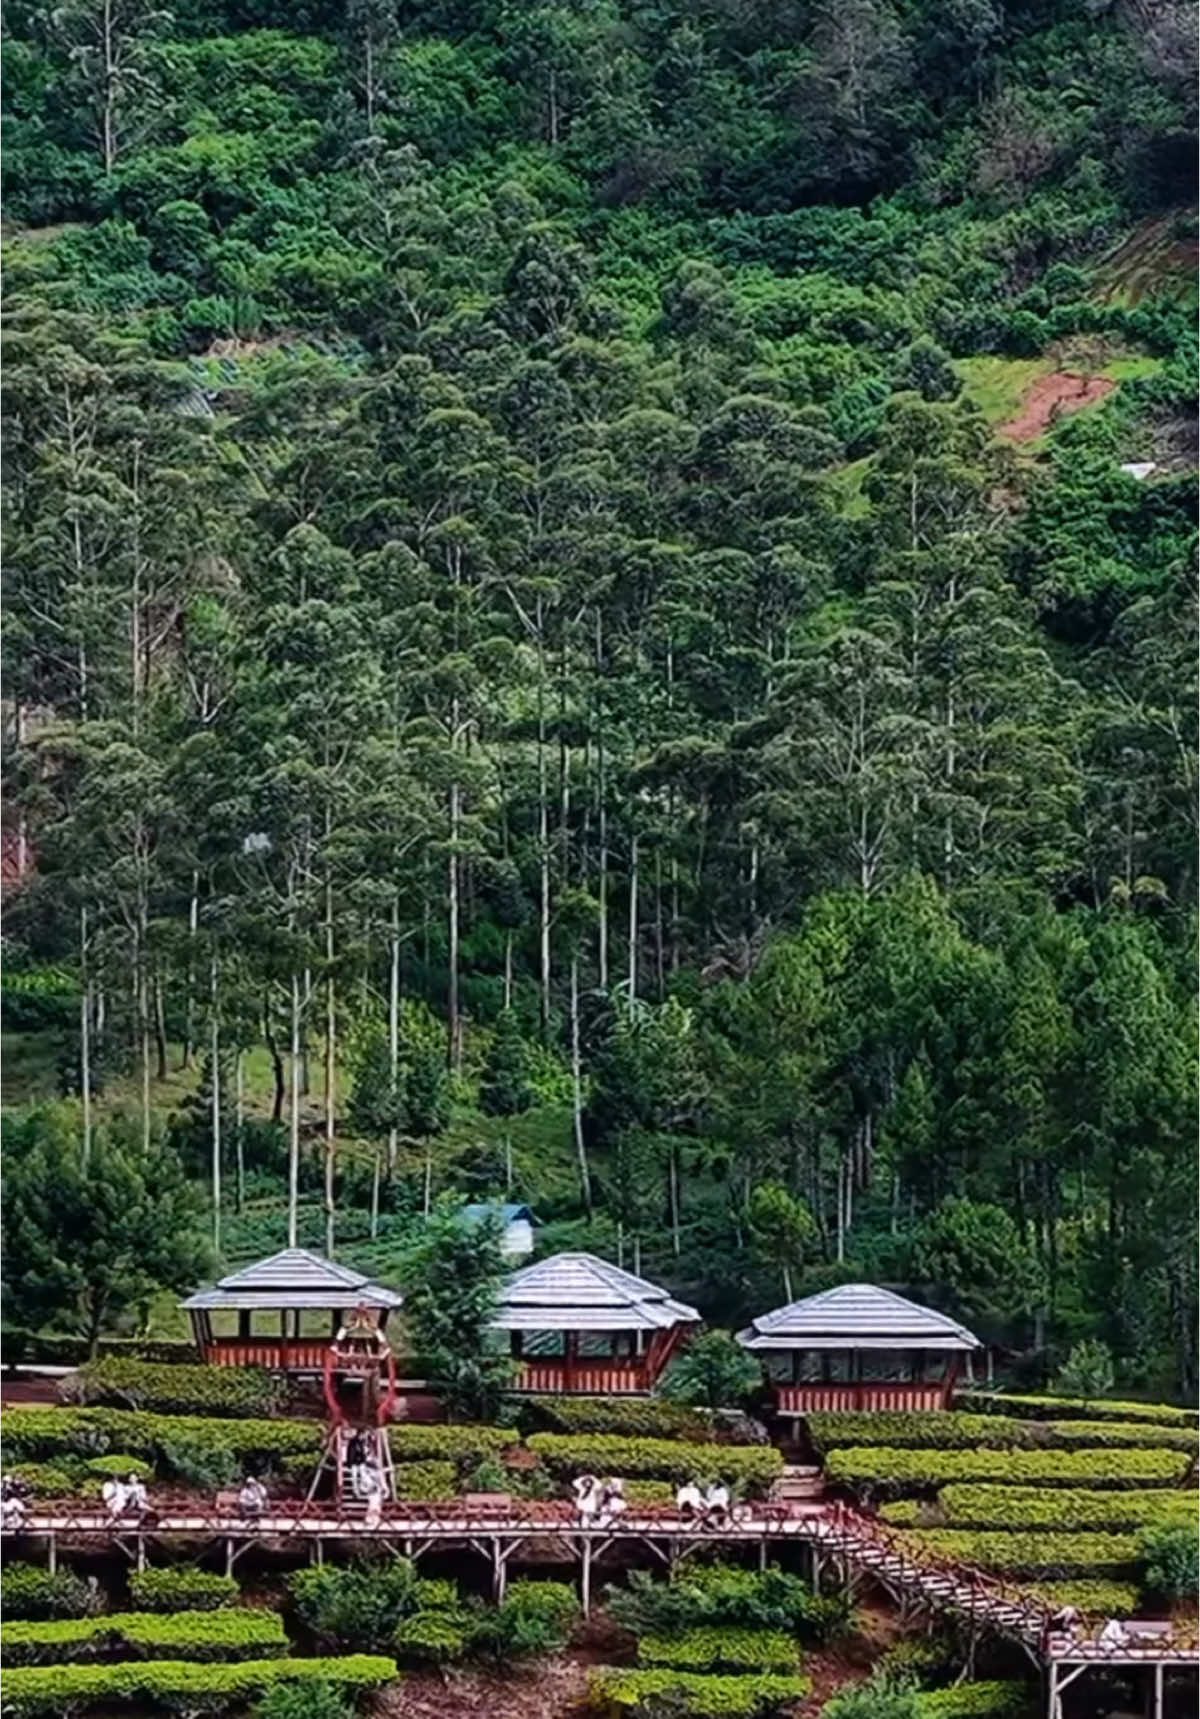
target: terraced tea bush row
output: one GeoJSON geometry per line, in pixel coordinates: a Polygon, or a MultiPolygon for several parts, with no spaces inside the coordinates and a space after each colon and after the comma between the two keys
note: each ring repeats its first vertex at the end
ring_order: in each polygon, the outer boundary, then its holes
{"type": "Polygon", "coordinates": [[[180,1660],[138,1661],[99,1665],[60,1665],[5,1668],[4,1677],[4,1711],[15,1719],[58,1719],[74,1705],[129,1703],[129,1712],[145,1713],[159,1707],[172,1712],[245,1704],[280,1684],[310,1681],[331,1683],[353,1692],[378,1687],[395,1679],[398,1670],[393,1658],[359,1654],[339,1657],[294,1659],[261,1659],[222,1664],[205,1664],[180,1660]]]}
{"type": "Polygon", "coordinates": [[[1126,1534],[1084,1533],[1011,1533],[949,1529],[913,1530],[911,1542],[929,1552],[1008,1575],[1086,1576],[1099,1572],[1136,1569],[1141,1560],[1137,1536],[1126,1534]]]}
{"type": "Polygon", "coordinates": [[[80,1618],[94,1614],[102,1608],[103,1597],[98,1584],[88,1582],[69,1570],[49,1571],[41,1567],[14,1562],[5,1566],[3,1576],[3,1609],[7,1631],[8,1620],[32,1619],[80,1618]]]}
{"type": "Polygon", "coordinates": [[[614,1715],[649,1716],[670,1712],[682,1719],[745,1719],[774,1712],[783,1705],[807,1695],[810,1681],[802,1675],[765,1674],[749,1675],[709,1675],[664,1668],[637,1669],[599,1668],[590,1676],[589,1695],[591,1704],[614,1715]]]}
{"type": "Polygon", "coordinates": [[[1054,1608],[1073,1606],[1087,1618],[1104,1618],[1129,1616],[1136,1612],[1140,1603],[1140,1588],[1135,1583],[1116,1580],[1079,1578],[1066,1580],[1038,1581],[1030,1590],[1054,1608]]]}
{"type": "Polygon", "coordinates": [[[312,1452],[314,1462],[323,1438],[323,1428],[315,1422],[164,1415],[144,1411],[103,1408],[21,1409],[0,1413],[0,1435],[8,1459],[41,1461],[66,1455],[93,1456],[113,1451],[128,1452],[152,1462],[163,1473],[167,1471],[166,1447],[176,1444],[229,1454],[240,1465],[276,1466],[288,1455],[312,1452]]]}
{"type": "Polygon", "coordinates": [[[240,1590],[235,1577],[186,1567],[173,1568],[149,1568],[129,1576],[129,1593],[138,1610],[144,1612],[212,1611],[235,1602],[240,1590]]]}
{"type": "Polygon", "coordinates": [[[1014,1448],[1086,1448],[1159,1447],[1195,1451],[1198,1447],[1197,1434],[1178,1427],[1104,1421],[1059,1421],[1023,1422],[1003,1417],[950,1412],[936,1415],[902,1412],[831,1412],[811,1414],[806,1418],[811,1439],[820,1451],[852,1446],[884,1445],[895,1448],[941,1449],[1014,1448]]]}
{"type": "Polygon", "coordinates": [[[389,1428],[389,1441],[394,1461],[400,1463],[431,1460],[476,1463],[486,1456],[497,1456],[520,1440],[516,1429],[483,1424],[441,1425],[402,1424],[389,1428]]]}
{"type": "Polygon", "coordinates": [[[61,1383],[60,1401],[81,1406],[98,1405],[136,1409],[171,1415],[206,1415],[223,1417],[268,1418],[280,1411],[290,1394],[285,1375],[257,1367],[219,1367],[200,1364],[156,1364],[136,1359],[107,1357],[85,1364],[61,1383]]]}
{"type": "Polygon", "coordinates": [[[425,1501],[439,1501],[453,1499],[460,1491],[457,1466],[453,1461],[433,1460],[416,1460],[399,1465],[395,1474],[396,1498],[425,1501]]]}
{"type": "Polygon", "coordinates": [[[702,1627],[664,1635],[644,1635],[638,1641],[638,1661],[649,1666],[667,1666],[696,1671],[718,1671],[793,1672],[798,1668],[799,1656],[795,1640],[781,1631],[731,1627],[723,1625],[702,1627]]]}
{"type": "Polygon", "coordinates": [[[989,1415],[1004,1415],[1033,1420],[1081,1419],[1096,1421],[1146,1422],[1195,1429],[1200,1425],[1200,1418],[1196,1410],[1164,1405],[1122,1401],[1088,1401],[1050,1396],[1010,1395],[992,1392],[963,1390],[955,1393],[954,1402],[957,1407],[989,1415]]]}
{"type": "Polygon", "coordinates": [[[1090,1451],[1046,1450],[918,1450],[879,1446],[839,1448],[829,1454],[825,1466],[829,1481],[864,1494],[892,1497],[934,1491],[943,1486],[960,1482],[1108,1489],[1180,1486],[1189,1465],[1187,1458],[1176,1451],[1151,1449],[1090,1451]]]}
{"type": "Polygon", "coordinates": [[[528,1433],[544,1430],[565,1433],[604,1433],[643,1437],[681,1438],[693,1442],[706,1442],[714,1437],[714,1418],[705,1411],[648,1398],[574,1398],[547,1396],[529,1398],[521,1405],[519,1418],[522,1430],[528,1433]]]}
{"type": "Polygon", "coordinates": [[[980,1681],[923,1693],[918,1698],[918,1707],[921,1719],[1024,1719],[1037,1713],[1039,1709],[1037,1697],[1029,1685],[1013,1681],[980,1681]]]}
{"type": "MultiPolygon", "coordinates": [[[[944,1487],[938,1499],[947,1527],[1023,1530],[1044,1527],[1061,1531],[1084,1530],[1115,1531],[1168,1521],[1196,1521],[1200,1508],[1197,1493],[1167,1489],[1144,1491],[1099,1491],[961,1484],[944,1487]]],[[[885,1506],[884,1515],[894,1507],[885,1506]]]]}
{"type": "Polygon", "coordinates": [[[38,1622],[4,1622],[3,1648],[5,1667],[136,1656],[205,1661],[241,1660],[285,1655],[289,1645],[279,1615],[256,1607],[173,1613],[137,1612],[38,1622]]]}
{"type": "Polygon", "coordinates": [[[697,1445],[654,1438],[629,1438],[617,1435],[563,1435],[543,1433],[531,1435],[526,1443],[553,1474],[567,1478],[586,1472],[666,1479],[676,1482],[719,1475],[727,1484],[746,1492],[764,1492],[783,1470],[783,1455],[773,1447],[697,1445]]]}

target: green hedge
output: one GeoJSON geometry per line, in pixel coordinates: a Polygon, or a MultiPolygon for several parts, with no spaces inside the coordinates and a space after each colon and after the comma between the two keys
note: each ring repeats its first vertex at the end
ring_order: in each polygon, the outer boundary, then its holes
{"type": "Polygon", "coordinates": [[[667,1709],[681,1719],[744,1719],[773,1713],[808,1694],[809,1680],[802,1675],[707,1675],[663,1668],[642,1669],[600,1668],[592,1673],[589,1683],[590,1703],[615,1715],[656,1715],[667,1709]]]}
{"type": "Polygon", "coordinates": [[[607,1433],[641,1437],[681,1438],[696,1443],[710,1441],[714,1438],[714,1418],[704,1411],[655,1399],[581,1398],[545,1396],[529,1398],[519,1407],[522,1430],[532,1432],[543,1430],[564,1433],[607,1433]]]}
{"type": "Polygon", "coordinates": [[[102,1609],[103,1597],[98,1586],[90,1584],[69,1570],[49,1571],[41,1567],[14,1562],[4,1566],[2,1588],[2,1605],[6,1629],[10,1619],[34,1619],[83,1618],[102,1609]]]}
{"type": "Polygon", "coordinates": [[[224,1661],[284,1656],[289,1646],[280,1616],[273,1612],[255,1607],[165,1614],[154,1612],[116,1613],[89,1618],[36,1622],[5,1622],[2,1637],[5,1667],[136,1656],[145,1658],[164,1657],[181,1660],[224,1661]]]}
{"type": "Polygon", "coordinates": [[[389,1428],[389,1441],[394,1461],[398,1463],[431,1460],[439,1460],[474,1464],[487,1456],[496,1456],[519,1441],[517,1430],[486,1424],[451,1425],[401,1424],[389,1428]]]}
{"type": "Polygon", "coordinates": [[[1023,1719],[1040,1711],[1038,1696],[1028,1685],[1014,1681],[982,1681],[923,1693],[918,1696],[918,1708],[922,1719],[1023,1719]]]}
{"type": "Polygon", "coordinates": [[[146,1661],[101,1665],[43,1666],[5,1669],[3,1684],[5,1711],[18,1719],[41,1719],[42,1715],[59,1717],[71,1704],[138,1703],[140,1712],[158,1705],[176,1711],[181,1707],[194,1711],[247,1703],[277,1684],[310,1680],[330,1682],[350,1690],[377,1687],[394,1679],[398,1673],[394,1659],[369,1654],[338,1657],[295,1659],[266,1659],[223,1664],[206,1664],[177,1660],[146,1661]]]}
{"type": "MultiPolygon", "coordinates": [[[[1113,1531],[1169,1521],[1195,1521],[1200,1513],[1200,1500],[1195,1492],[1176,1491],[1164,1488],[1152,1491],[1099,1491],[959,1484],[945,1487],[938,1496],[946,1526],[969,1528],[1091,1530],[1113,1531]]],[[[886,1517],[895,1506],[885,1506],[883,1513],[886,1517]]]]}
{"type": "Polygon", "coordinates": [[[1023,1575],[1067,1576],[1136,1569],[1141,1559],[1136,1535],[1109,1533],[1011,1533],[948,1529],[914,1530],[910,1537],[913,1543],[933,1553],[1004,1574],[1023,1575]]]}
{"type": "Polygon", "coordinates": [[[473,1620],[465,1611],[437,1610],[421,1610],[401,1620],[393,1637],[397,1656],[401,1661],[419,1664],[445,1664],[455,1662],[464,1657],[468,1649],[473,1620]]]}
{"type": "Polygon", "coordinates": [[[239,1585],[235,1577],[183,1566],[176,1568],[149,1568],[129,1576],[129,1593],[138,1610],[144,1612],[212,1611],[235,1602],[239,1594],[239,1585]]]}
{"type": "Polygon", "coordinates": [[[685,1630],[666,1635],[644,1635],[638,1642],[638,1660],[648,1666],[666,1666],[697,1671],[795,1672],[798,1668],[799,1656],[795,1641],[782,1631],[740,1628],[722,1624],[685,1630]]]}
{"type": "Polygon", "coordinates": [[[225,1419],[213,1417],[159,1415],[146,1411],[94,1407],[47,1409],[21,1408],[0,1413],[0,1435],[8,1460],[41,1460],[68,1455],[93,1456],[113,1450],[132,1453],[163,1467],[165,1447],[180,1440],[230,1454],[239,1464],[276,1465],[285,1457],[311,1451],[315,1460],[324,1436],[320,1423],[282,1419],[225,1419]]]}
{"type": "Polygon", "coordinates": [[[531,1435],[526,1443],[554,1474],[568,1478],[582,1472],[666,1479],[676,1482],[719,1475],[727,1484],[753,1492],[765,1490],[783,1471],[782,1453],[772,1447],[699,1445],[654,1438],[628,1438],[616,1435],[561,1435],[544,1433],[531,1435]]]}
{"type": "Polygon", "coordinates": [[[87,1459],[84,1464],[85,1473],[102,1481],[112,1477],[126,1478],[131,1472],[144,1481],[150,1481],[154,1472],[152,1465],[125,1452],[118,1452],[87,1459]]]}
{"type": "Polygon", "coordinates": [[[1088,1617],[1105,1618],[1130,1616],[1137,1612],[1140,1602],[1140,1589],[1135,1583],[1104,1579],[1074,1579],[1037,1582],[1031,1591],[1054,1608],[1073,1606],[1088,1617]]]}
{"type": "MultiPolygon", "coordinates": [[[[81,1366],[90,1360],[87,1341],[81,1336],[34,1332],[22,1327],[3,1327],[4,1356],[6,1364],[72,1366],[81,1366]]],[[[112,1356],[165,1364],[199,1364],[200,1353],[190,1341],[179,1339],[102,1338],[97,1346],[100,1357],[112,1356]]]]}
{"type": "Polygon", "coordinates": [[[818,1450],[879,1445],[897,1448],[941,1449],[1016,1448],[1119,1448],[1162,1447],[1194,1452],[1198,1447],[1197,1434],[1178,1427],[1102,1420],[1020,1421],[1003,1417],[952,1412],[937,1414],[909,1412],[828,1412],[806,1416],[810,1436],[818,1450]]]}
{"type": "Polygon", "coordinates": [[[415,1605],[420,1611],[451,1610],[458,1608],[461,1602],[457,1585],[453,1580],[441,1578],[417,1578],[413,1584],[412,1593],[415,1605]]]}
{"type": "Polygon", "coordinates": [[[96,1405],[146,1410],[167,1415],[208,1415],[217,1417],[268,1418],[280,1412],[290,1393],[285,1375],[257,1367],[222,1367],[194,1364],[156,1364],[132,1358],[105,1357],[85,1365],[62,1382],[59,1392],[61,1402],[82,1406],[96,1405]]]}
{"type": "Polygon", "coordinates": [[[46,1463],[29,1461],[5,1462],[5,1476],[22,1481],[34,1498],[62,1498],[75,1494],[81,1487],[85,1471],[83,1463],[77,1459],[68,1459],[60,1462],[46,1463]]]}
{"type": "Polygon", "coordinates": [[[1179,1486],[1190,1464],[1185,1456],[1174,1451],[1148,1449],[1091,1451],[1039,1450],[924,1451],[880,1446],[835,1449],[825,1460],[826,1476],[836,1485],[895,1496],[932,1491],[955,1482],[1038,1485],[1053,1487],[1136,1489],[1142,1487],[1179,1486]]]}
{"type": "Polygon", "coordinates": [[[398,1466],[395,1473],[396,1496],[400,1499],[436,1501],[454,1498],[460,1490],[458,1483],[458,1469],[453,1461],[421,1460],[404,1463],[398,1466]]]}
{"type": "Polygon", "coordinates": [[[1050,1396],[1012,1395],[980,1391],[960,1391],[955,1394],[955,1405],[984,1414],[1008,1415],[1031,1420],[1082,1419],[1092,1420],[1141,1421],[1196,1429],[1200,1421],[1197,1410],[1166,1405],[1121,1401],[1088,1401],[1050,1396]]]}

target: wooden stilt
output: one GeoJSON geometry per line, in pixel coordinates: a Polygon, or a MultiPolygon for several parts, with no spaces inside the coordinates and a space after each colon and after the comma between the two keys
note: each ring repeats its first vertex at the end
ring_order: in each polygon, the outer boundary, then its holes
{"type": "Polygon", "coordinates": [[[1164,1709],[1164,1665],[1160,1662],[1154,1666],[1154,1719],[1163,1719],[1164,1709]]]}
{"type": "Polygon", "coordinates": [[[759,1543],[758,1554],[758,1567],[760,1571],[766,1571],[768,1560],[768,1545],[767,1541],[764,1537],[759,1543]]]}
{"type": "MultiPolygon", "coordinates": [[[[582,1614],[585,1618],[589,1615],[590,1607],[591,1575],[592,1544],[590,1537],[585,1535],[582,1539],[581,1570],[581,1606],[582,1614]]],[[[1157,1719],[1162,1719],[1160,1714],[1157,1719]]]]}
{"type": "Polygon", "coordinates": [[[55,1534],[51,1533],[47,1538],[47,1546],[48,1568],[50,1574],[55,1574],[57,1570],[57,1544],[55,1534]]]}
{"type": "Polygon", "coordinates": [[[235,1554],[234,1553],[234,1544],[231,1537],[225,1538],[225,1572],[226,1576],[232,1575],[233,1571],[235,1554]]]}
{"type": "Polygon", "coordinates": [[[1057,1665],[1052,1659],[1049,1665],[1048,1688],[1048,1719],[1060,1719],[1061,1711],[1057,1685],[1057,1665]]]}
{"type": "Polygon", "coordinates": [[[135,1560],[136,1568],[139,1573],[146,1569],[146,1552],[144,1536],[139,1533],[136,1538],[136,1556],[135,1560]]]}
{"type": "Polygon", "coordinates": [[[496,1604],[500,1604],[504,1598],[506,1588],[507,1560],[503,1553],[500,1540],[492,1536],[491,1545],[493,1568],[493,1599],[496,1604]]]}

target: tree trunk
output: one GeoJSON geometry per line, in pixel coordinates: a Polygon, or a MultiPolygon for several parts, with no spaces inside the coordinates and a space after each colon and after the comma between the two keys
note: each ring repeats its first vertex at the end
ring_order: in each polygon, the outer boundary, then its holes
{"type": "Polygon", "coordinates": [[[301,1005],[300,974],[294,970],[291,977],[290,1048],[291,1093],[289,1119],[288,1241],[289,1248],[298,1246],[298,1222],[301,1074],[301,1005]]]}
{"type": "Polygon", "coordinates": [[[377,1238],[378,1230],[380,1179],[380,1153],[377,1147],[373,1155],[373,1163],[370,1205],[370,1237],[373,1241],[377,1238]]]}
{"type": "MultiPolygon", "coordinates": [[[[400,945],[399,924],[399,896],[394,894],[391,907],[388,1017],[389,1074],[392,1102],[394,1102],[398,1082],[399,1054],[400,945]]],[[[394,1174],[397,1156],[398,1138],[397,1128],[394,1123],[389,1128],[387,1139],[387,1166],[389,1178],[394,1174]]]]}
{"type": "Polygon", "coordinates": [[[81,979],[80,1028],[80,1061],[83,1141],[81,1147],[85,1166],[90,1158],[92,1128],[91,1111],[91,1028],[90,1016],[91,987],[88,969],[88,909],[84,905],[80,911],[80,957],[81,979]]]}
{"type": "Polygon", "coordinates": [[[459,984],[459,887],[457,845],[460,809],[459,801],[460,791],[458,783],[453,781],[450,788],[450,850],[448,860],[448,927],[449,931],[448,1018],[448,1064],[452,1070],[459,1066],[460,1055],[459,984]]]}
{"type": "Polygon", "coordinates": [[[190,1067],[193,1045],[194,974],[194,952],[198,934],[198,873],[193,870],[188,921],[188,952],[185,975],[184,1039],[180,1067],[185,1070],[190,1067]]]}
{"type": "Polygon", "coordinates": [[[550,949],[550,871],[548,794],[545,731],[544,688],[545,666],[540,643],[541,619],[539,610],[539,678],[537,712],[539,883],[539,957],[540,979],[540,1021],[543,1038],[548,1034],[550,1007],[551,954],[550,949]]]}
{"type": "Polygon", "coordinates": [[[629,888],[629,937],[628,960],[628,988],[630,1004],[635,1001],[637,993],[638,961],[638,895],[639,887],[638,866],[639,838],[635,832],[631,841],[629,888]]]}
{"type": "MultiPolygon", "coordinates": [[[[324,1075],[325,1145],[324,1186],[326,1256],[331,1259],[334,1253],[336,1146],[336,1010],[335,981],[333,973],[334,950],[333,897],[331,877],[327,874],[325,882],[325,911],[326,1009],[324,1075]]],[[[330,836],[330,813],[326,811],[326,841],[330,836]]]]}
{"type": "Polygon", "coordinates": [[[244,1052],[239,1047],[235,1060],[235,1142],[236,1164],[236,1211],[240,1217],[244,1210],[244,1182],[245,1174],[244,1151],[244,1052]]]}
{"type": "Polygon", "coordinates": [[[606,797],[605,755],[603,739],[603,720],[600,689],[602,685],[603,660],[602,623],[598,609],[595,618],[596,636],[595,659],[597,682],[597,776],[598,902],[598,981],[601,990],[607,991],[609,983],[608,922],[608,831],[606,797]]]}
{"type": "Polygon", "coordinates": [[[570,966],[570,1027],[573,1106],[573,1131],[579,1171],[581,1194],[585,1209],[591,1214],[592,1200],[589,1166],[582,1126],[582,1090],[578,983],[578,953],[573,951],[570,966]]]}
{"type": "Polygon", "coordinates": [[[167,1079],[167,1054],[163,990],[161,978],[156,976],[153,989],[154,999],[154,1032],[156,1052],[156,1077],[161,1082],[167,1079]]]}
{"type": "Polygon", "coordinates": [[[215,953],[211,960],[210,979],[210,1003],[211,1013],[210,1032],[213,1228],[214,1251],[220,1258],[221,1248],[221,1132],[220,1041],[218,974],[218,963],[215,953]]]}
{"type": "Polygon", "coordinates": [[[264,993],[262,1009],[262,1020],[264,1041],[272,1062],[274,1089],[271,1121],[277,1125],[282,1119],[286,1090],[284,1063],[274,1031],[270,993],[264,993]]]}

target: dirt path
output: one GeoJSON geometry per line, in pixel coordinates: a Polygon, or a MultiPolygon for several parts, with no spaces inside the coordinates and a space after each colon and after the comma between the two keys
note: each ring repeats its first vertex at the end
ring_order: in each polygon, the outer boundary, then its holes
{"type": "Polygon", "coordinates": [[[1016,417],[1000,427],[999,434],[1017,442],[1029,442],[1042,435],[1058,417],[1078,410],[1105,397],[1116,386],[1112,379],[1100,376],[1086,376],[1070,371],[1058,371],[1037,380],[1029,390],[1016,417]]]}
{"type": "Polygon", "coordinates": [[[472,1671],[426,1672],[409,1671],[391,1688],[379,1692],[368,1709],[369,1719],[563,1719],[581,1709],[587,1691],[588,1664],[573,1658],[540,1662],[534,1667],[504,1675],[472,1671]]]}

